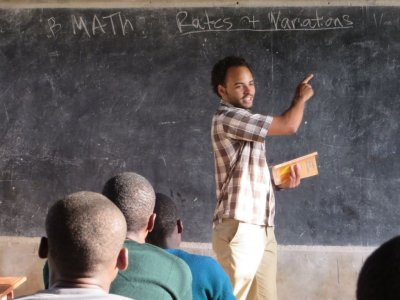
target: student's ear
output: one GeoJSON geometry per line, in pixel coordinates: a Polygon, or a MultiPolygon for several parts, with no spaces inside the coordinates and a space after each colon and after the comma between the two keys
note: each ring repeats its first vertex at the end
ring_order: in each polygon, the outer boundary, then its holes
{"type": "Polygon", "coordinates": [[[177,223],[178,233],[181,234],[182,234],[183,230],[183,224],[181,220],[179,219],[178,218],[177,223]]]}
{"type": "Polygon", "coordinates": [[[225,99],[226,91],[225,87],[223,85],[219,84],[217,88],[219,96],[223,99],[225,99]]]}
{"type": "Polygon", "coordinates": [[[127,269],[128,267],[128,249],[126,248],[122,248],[119,253],[118,255],[117,262],[117,268],[122,271],[127,269]]]}
{"type": "Polygon", "coordinates": [[[147,231],[150,232],[154,229],[155,222],[156,216],[156,215],[154,212],[149,218],[147,227],[147,231]]]}
{"type": "Polygon", "coordinates": [[[41,237],[41,239],[38,251],[38,256],[43,259],[46,259],[48,255],[48,239],[45,237],[41,237]]]}

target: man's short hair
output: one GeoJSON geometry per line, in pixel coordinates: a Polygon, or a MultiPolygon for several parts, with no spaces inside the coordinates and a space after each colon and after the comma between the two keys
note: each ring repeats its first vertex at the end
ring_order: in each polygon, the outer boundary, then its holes
{"type": "Polygon", "coordinates": [[[177,220],[179,219],[177,207],[172,199],[166,195],[161,193],[156,193],[156,201],[154,211],[156,214],[155,224],[153,230],[148,234],[147,239],[151,244],[161,245],[164,239],[170,236],[173,232],[177,224],[177,220]]]}
{"type": "Polygon", "coordinates": [[[105,185],[102,193],[112,201],[122,212],[125,217],[127,224],[128,232],[132,232],[137,233],[145,227],[147,226],[149,217],[153,212],[155,203],[155,193],[153,188],[147,179],[140,175],[132,172],[126,172],[117,175],[108,180],[105,185]]]}
{"type": "Polygon", "coordinates": [[[357,300],[396,300],[400,299],[400,235],[383,244],[368,257],[363,266],[359,275],[357,286],[357,300]]]}
{"type": "Polygon", "coordinates": [[[229,56],[217,62],[214,66],[212,70],[211,78],[211,82],[213,89],[213,90],[219,97],[222,95],[219,95],[218,90],[218,85],[223,85],[225,84],[225,80],[228,69],[232,67],[238,67],[242,66],[247,67],[250,71],[252,74],[252,70],[250,66],[246,61],[244,58],[236,56],[229,56]]]}
{"type": "Polygon", "coordinates": [[[118,256],[119,252],[123,248],[123,243],[126,237],[126,223],[124,217],[118,208],[108,199],[99,193],[87,192],[79,192],[66,196],[65,198],[58,201],[49,209],[46,219],[46,230],[48,241],[48,256],[54,264],[59,272],[66,270],[67,272],[80,274],[81,272],[96,271],[101,265],[105,266],[118,256]]]}

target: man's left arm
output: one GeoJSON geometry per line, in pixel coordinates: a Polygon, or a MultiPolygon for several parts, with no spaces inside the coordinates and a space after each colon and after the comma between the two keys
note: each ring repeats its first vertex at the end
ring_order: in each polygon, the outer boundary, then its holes
{"type": "Polygon", "coordinates": [[[283,182],[279,185],[275,186],[277,187],[277,190],[284,189],[290,189],[295,188],[300,185],[300,165],[294,165],[290,166],[290,175],[288,179],[283,182]]]}

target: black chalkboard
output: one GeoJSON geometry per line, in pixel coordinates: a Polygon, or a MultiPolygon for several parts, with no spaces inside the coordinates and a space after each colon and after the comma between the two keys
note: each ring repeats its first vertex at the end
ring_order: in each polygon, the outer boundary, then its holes
{"type": "Polygon", "coordinates": [[[314,73],[315,97],[308,103],[302,126],[296,136],[268,138],[266,144],[269,163],[274,164],[318,150],[319,176],[304,180],[299,189],[277,193],[277,236],[280,244],[329,245],[376,245],[398,233],[400,181],[399,137],[400,7],[237,8],[100,9],[13,9],[0,11],[0,131],[1,135],[0,196],[0,235],[37,236],[44,234],[43,224],[47,209],[52,202],[66,194],[80,190],[100,191],[107,178],[121,171],[136,171],[148,178],[158,191],[173,195],[180,207],[185,223],[185,241],[210,242],[212,213],[215,205],[214,167],[210,138],[210,121],[219,101],[210,88],[210,70],[216,61],[227,55],[242,55],[253,63],[257,87],[255,111],[266,114],[278,114],[290,105],[295,87],[306,73],[314,73]]]}

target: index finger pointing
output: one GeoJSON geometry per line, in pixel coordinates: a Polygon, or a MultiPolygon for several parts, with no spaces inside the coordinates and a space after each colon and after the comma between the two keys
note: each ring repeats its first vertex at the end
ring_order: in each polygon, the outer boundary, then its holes
{"type": "Polygon", "coordinates": [[[306,84],[312,79],[314,75],[313,74],[309,74],[303,79],[302,83],[306,83],[306,84]]]}

